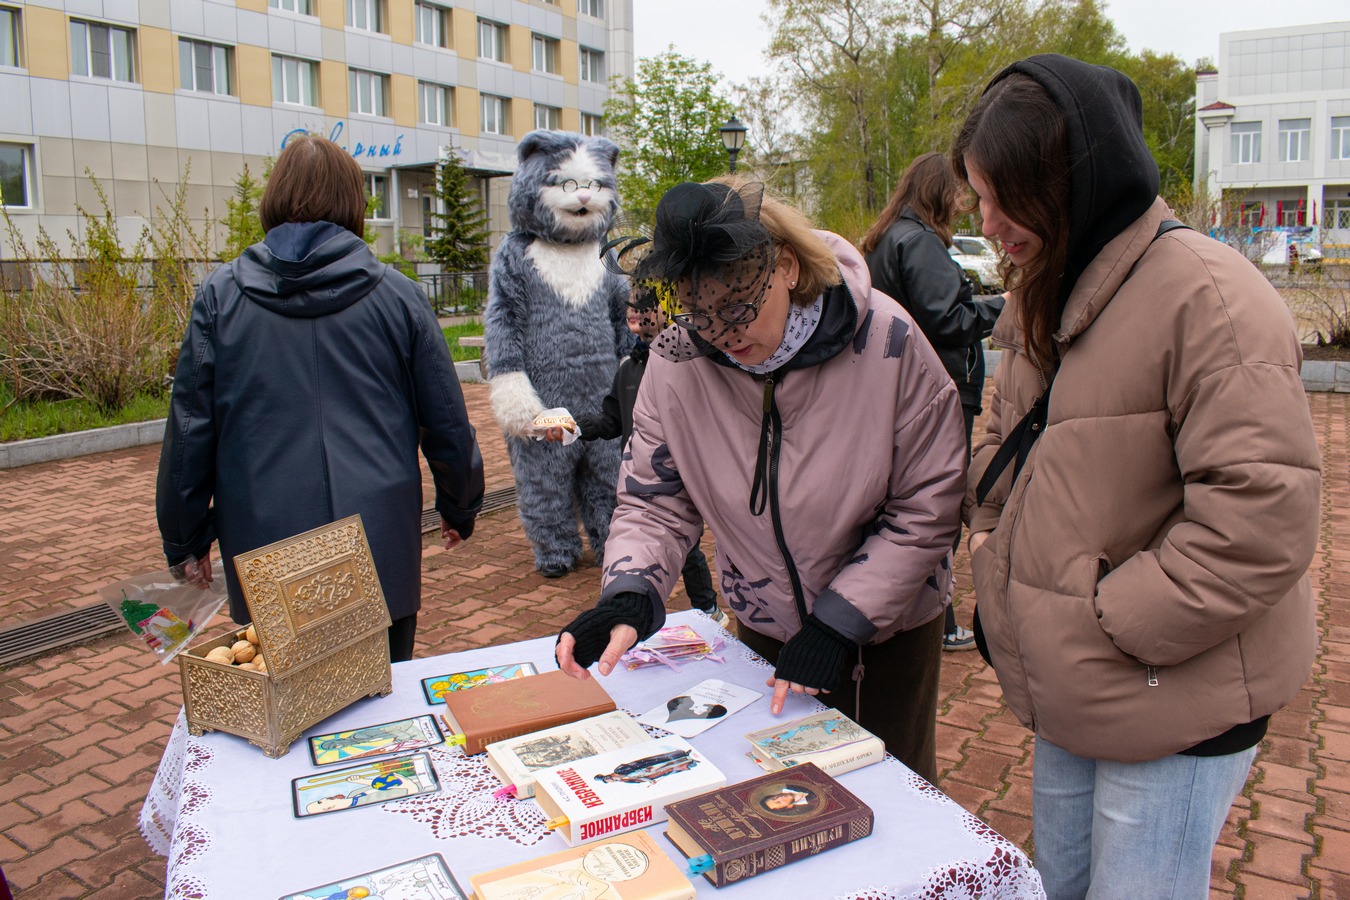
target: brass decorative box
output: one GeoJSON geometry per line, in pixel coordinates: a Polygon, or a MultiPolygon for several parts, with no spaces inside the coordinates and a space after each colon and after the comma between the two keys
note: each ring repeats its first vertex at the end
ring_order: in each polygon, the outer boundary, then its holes
{"type": "Polygon", "coordinates": [[[390,619],[360,517],[352,516],[236,557],[234,562],[266,665],[266,672],[247,669],[204,658],[214,647],[228,647],[245,633],[241,630],[193,647],[178,656],[187,724],[193,736],[215,729],[244,737],[273,759],[284,755],[302,732],[363,697],[392,693],[392,676],[387,635],[390,619]]]}

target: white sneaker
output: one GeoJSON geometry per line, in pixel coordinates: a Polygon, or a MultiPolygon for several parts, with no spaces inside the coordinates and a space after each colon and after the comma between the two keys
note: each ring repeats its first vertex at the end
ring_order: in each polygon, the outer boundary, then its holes
{"type": "Polygon", "coordinates": [[[710,616],[716,624],[724,629],[730,629],[731,618],[719,607],[713,611],[705,614],[710,616]]]}
{"type": "Polygon", "coordinates": [[[944,635],[942,650],[947,651],[962,651],[975,649],[976,643],[974,633],[970,630],[958,625],[956,633],[944,635]]]}

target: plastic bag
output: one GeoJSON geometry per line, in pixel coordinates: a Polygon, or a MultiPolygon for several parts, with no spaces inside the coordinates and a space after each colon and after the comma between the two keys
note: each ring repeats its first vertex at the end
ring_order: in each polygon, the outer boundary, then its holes
{"type": "Polygon", "coordinates": [[[98,594],[132,632],[160,657],[159,663],[166,664],[190,645],[217,613],[228,598],[223,568],[218,558],[212,565],[213,580],[209,583],[185,581],[182,577],[182,567],[144,574],[100,588],[98,594]]]}
{"type": "Polygon", "coordinates": [[[538,414],[526,430],[526,434],[532,437],[537,441],[542,441],[547,439],[546,435],[550,429],[557,429],[558,439],[565,446],[569,445],[580,437],[580,430],[574,418],[566,408],[559,407],[545,410],[538,414]]]}

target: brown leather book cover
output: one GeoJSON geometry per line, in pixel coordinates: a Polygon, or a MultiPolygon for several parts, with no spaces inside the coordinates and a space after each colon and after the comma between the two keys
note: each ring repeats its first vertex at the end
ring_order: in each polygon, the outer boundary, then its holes
{"type": "Polygon", "coordinates": [[[870,835],[875,821],[871,808],[813,763],[808,762],[669,804],[665,809],[669,818],[666,835],[693,863],[701,856],[711,857],[712,868],[701,873],[718,888],[870,835]]]}
{"type": "Polygon", "coordinates": [[[450,733],[464,735],[465,754],[482,753],[488,744],[558,725],[566,724],[615,710],[616,704],[596,679],[575,680],[558,669],[531,677],[499,683],[482,684],[467,690],[445,695],[446,711],[442,717],[450,733]]]}

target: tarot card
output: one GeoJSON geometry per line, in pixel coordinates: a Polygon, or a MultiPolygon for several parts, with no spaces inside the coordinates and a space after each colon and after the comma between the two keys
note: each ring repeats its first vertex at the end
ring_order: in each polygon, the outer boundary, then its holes
{"type": "Polygon", "coordinates": [[[329,884],[286,895],[278,900],[327,900],[334,897],[345,898],[369,897],[381,900],[468,900],[439,853],[434,853],[354,876],[329,884]]]}
{"type": "Polygon", "coordinates": [[[425,678],[421,682],[428,704],[443,704],[446,693],[464,690],[486,683],[497,683],[537,674],[537,669],[531,662],[514,663],[425,678]]]}
{"type": "Polygon", "coordinates": [[[708,679],[671,698],[664,703],[638,717],[636,721],[664,729],[685,738],[696,736],[762,696],[759,692],[720,680],[708,679]]]}
{"type": "Polygon", "coordinates": [[[439,790],[439,783],[428,753],[417,753],[412,755],[379,760],[347,768],[324,772],[292,780],[294,815],[299,818],[401,799],[439,790]]]}
{"type": "Polygon", "coordinates": [[[349,762],[397,753],[423,749],[443,742],[444,738],[434,716],[428,714],[371,726],[313,736],[307,740],[313,763],[318,766],[349,762]]]}

